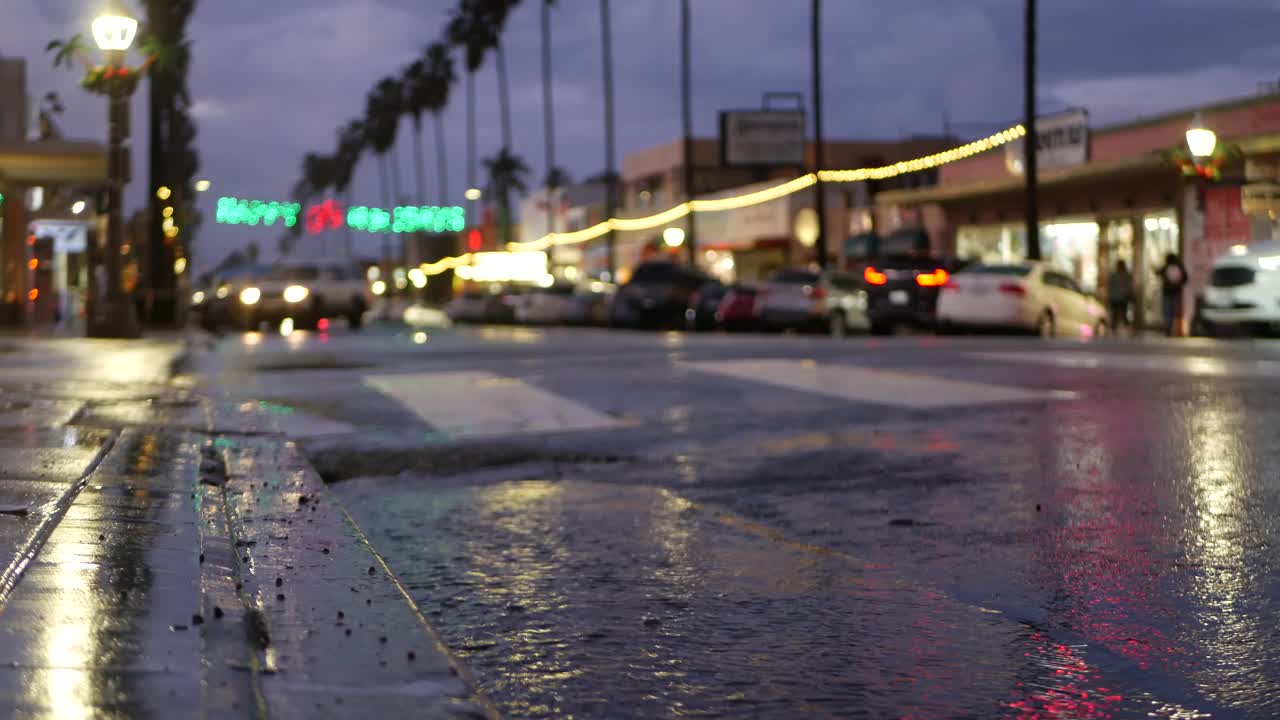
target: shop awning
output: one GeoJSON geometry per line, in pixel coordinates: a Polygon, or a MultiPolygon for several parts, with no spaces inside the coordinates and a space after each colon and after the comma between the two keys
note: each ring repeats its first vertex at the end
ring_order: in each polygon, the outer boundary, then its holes
{"type": "MultiPolygon", "coordinates": [[[[1021,192],[1025,185],[1022,176],[1011,176],[980,182],[952,185],[940,185],[915,189],[888,191],[877,194],[875,204],[885,206],[915,206],[988,196],[1021,192]]],[[[1041,173],[1040,186],[1057,186],[1092,182],[1103,179],[1164,173],[1173,174],[1177,170],[1171,163],[1159,154],[1150,154],[1137,157],[1103,163],[1098,162],[1041,173]]]]}
{"type": "Polygon", "coordinates": [[[0,144],[0,182],[24,185],[37,185],[67,183],[99,184],[107,181],[107,154],[104,146],[96,143],[54,140],[36,142],[0,144]]]}

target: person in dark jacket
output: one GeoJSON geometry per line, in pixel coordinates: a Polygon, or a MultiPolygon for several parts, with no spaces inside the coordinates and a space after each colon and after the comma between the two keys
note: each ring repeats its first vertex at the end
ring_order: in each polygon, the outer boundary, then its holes
{"type": "Polygon", "coordinates": [[[1184,288],[1187,282],[1187,272],[1179,257],[1174,253],[1168,253],[1164,264],[1156,273],[1160,276],[1163,313],[1166,325],[1166,332],[1169,337],[1173,337],[1178,334],[1182,310],[1184,288]]]}
{"type": "Polygon", "coordinates": [[[1129,325],[1129,310],[1134,298],[1134,287],[1133,278],[1124,260],[1118,260],[1113,271],[1107,280],[1107,299],[1110,311],[1110,322],[1112,330],[1118,333],[1122,325],[1129,325]]]}

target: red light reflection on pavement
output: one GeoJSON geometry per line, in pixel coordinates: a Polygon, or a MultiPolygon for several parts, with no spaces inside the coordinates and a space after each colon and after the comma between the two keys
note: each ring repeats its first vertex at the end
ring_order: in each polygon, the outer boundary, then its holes
{"type": "Polygon", "coordinates": [[[1021,720],[1039,720],[1045,718],[1112,718],[1124,699],[1122,694],[1112,692],[1109,687],[1093,685],[1101,675],[1083,659],[1078,648],[1050,641],[1044,633],[1034,631],[1029,638],[1030,647],[1025,654],[1032,666],[1038,668],[1040,674],[1034,681],[1018,682],[1005,705],[1007,711],[1004,716],[1021,720]]]}

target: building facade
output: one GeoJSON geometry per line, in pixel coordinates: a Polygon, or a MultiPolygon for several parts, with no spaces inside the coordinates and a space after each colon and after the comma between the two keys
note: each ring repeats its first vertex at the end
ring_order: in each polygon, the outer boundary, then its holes
{"type": "Polygon", "coordinates": [[[105,220],[96,214],[95,194],[107,181],[106,147],[97,143],[62,140],[52,122],[40,117],[26,93],[25,65],[22,59],[0,58],[0,324],[44,323],[83,315],[92,274],[87,270],[93,250],[105,241],[105,220]]]}
{"type": "MultiPolygon", "coordinates": [[[[1043,259],[1073,276],[1086,291],[1101,292],[1109,273],[1121,259],[1131,268],[1138,286],[1137,320],[1150,325],[1160,324],[1159,284],[1155,274],[1168,253],[1179,253],[1188,269],[1192,295],[1205,286],[1213,259],[1233,246],[1277,237],[1275,189],[1280,179],[1280,95],[1265,95],[1179,111],[1103,128],[1089,128],[1086,111],[1075,111],[1044,119],[1038,146],[1042,165],[1039,177],[1040,239],[1043,259]],[[1185,173],[1178,161],[1186,146],[1185,131],[1197,121],[1218,135],[1219,179],[1207,180],[1185,173]]],[[[876,196],[876,215],[885,226],[921,224],[927,218],[933,251],[989,262],[1008,262],[1026,259],[1025,198],[1019,144],[940,167],[935,186],[884,192],[876,196]]]]}
{"type": "MultiPolygon", "coordinates": [[[[647,231],[614,232],[619,279],[625,280],[628,271],[640,262],[653,257],[682,255],[684,248],[667,248],[662,241],[663,231],[670,227],[681,229],[696,242],[696,263],[728,281],[758,280],[780,267],[811,263],[817,254],[810,234],[817,189],[810,188],[776,200],[714,213],[699,213],[647,231]]],[[[632,218],[655,214],[686,201],[683,142],[675,141],[626,155],[623,160],[619,217],[632,218]]],[[[698,139],[693,142],[692,196],[699,199],[717,199],[753,192],[806,174],[813,165],[814,147],[807,146],[804,166],[760,168],[722,166],[718,139],[698,139]]],[[[830,141],[824,144],[825,169],[876,167],[937,152],[957,145],[955,138],[921,137],[894,141],[830,141]]],[[[866,186],[825,184],[825,238],[829,258],[840,259],[847,237],[874,221],[866,186]]],[[[586,248],[588,274],[596,275],[608,269],[604,237],[586,248]]],[[[884,188],[912,187],[933,182],[933,172],[884,180],[884,188]]]]}

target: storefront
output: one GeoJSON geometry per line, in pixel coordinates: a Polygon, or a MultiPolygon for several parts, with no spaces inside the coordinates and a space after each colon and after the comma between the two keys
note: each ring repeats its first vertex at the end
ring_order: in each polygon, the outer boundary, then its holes
{"type": "MultiPolygon", "coordinates": [[[[1171,114],[1103,129],[1091,130],[1085,111],[1074,111],[1043,119],[1039,128],[1040,178],[1038,194],[1042,259],[1073,277],[1084,289],[1104,296],[1108,277],[1122,259],[1133,274],[1137,293],[1135,317],[1148,326],[1162,323],[1157,272],[1168,254],[1179,254],[1189,273],[1188,307],[1207,282],[1213,260],[1234,245],[1274,238],[1276,210],[1280,210],[1280,185],[1280,158],[1280,95],[1267,95],[1171,114]],[[1203,180],[1186,174],[1175,158],[1196,115],[1218,135],[1222,152],[1218,176],[1203,180]],[[1251,205],[1248,197],[1270,197],[1251,205]]],[[[942,167],[935,187],[881,193],[876,199],[879,216],[915,211],[941,213],[946,222],[930,237],[932,251],[987,262],[1015,262],[1027,258],[1025,230],[1025,183],[1021,173],[1020,147],[1009,147],[1006,153],[987,153],[942,167]]]]}

